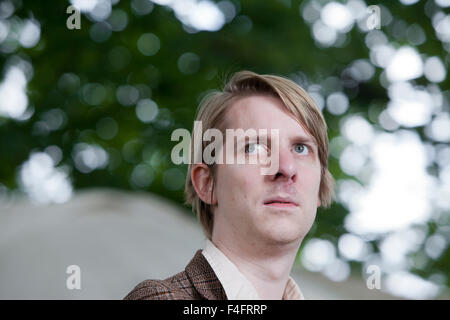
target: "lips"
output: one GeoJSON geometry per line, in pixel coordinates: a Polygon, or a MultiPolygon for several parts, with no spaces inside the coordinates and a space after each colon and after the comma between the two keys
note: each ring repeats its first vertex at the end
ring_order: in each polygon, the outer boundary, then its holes
{"type": "Polygon", "coordinates": [[[274,198],[270,198],[264,201],[264,205],[274,206],[283,207],[289,207],[298,206],[298,204],[296,201],[289,197],[272,197],[274,198]]]}

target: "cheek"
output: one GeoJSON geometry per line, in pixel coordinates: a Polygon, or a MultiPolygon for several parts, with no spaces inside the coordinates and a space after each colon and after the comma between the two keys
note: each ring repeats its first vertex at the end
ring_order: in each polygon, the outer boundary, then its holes
{"type": "Polygon", "coordinates": [[[236,185],[240,187],[241,190],[245,190],[245,193],[250,194],[260,186],[263,181],[264,176],[260,174],[260,169],[256,166],[250,166],[246,165],[248,166],[243,166],[238,169],[235,177],[236,181],[236,185]]]}
{"type": "Polygon", "coordinates": [[[306,165],[300,169],[300,183],[301,187],[305,189],[310,189],[311,193],[315,193],[319,190],[320,184],[321,174],[321,170],[320,166],[312,165],[306,165]]]}
{"type": "Polygon", "coordinates": [[[222,196],[233,203],[229,203],[228,205],[232,206],[239,203],[247,203],[250,194],[254,193],[257,187],[260,183],[258,181],[258,176],[255,176],[254,170],[245,166],[230,166],[225,170],[223,172],[221,177],[223,184],[220,185],[220,191],[222,194],[222,196]]]}
{"type": "Polygon", "coordinates": [[[224,205],[228,206],[230,201],[236,201],[236,196],[235,191],[238,186],[239,182],[239,175],[236,174],[235,170],[230,166],[221,165],[218,171],[217,181],[216,186],[217,184],[217,190],[218,200],[224,205]]]}

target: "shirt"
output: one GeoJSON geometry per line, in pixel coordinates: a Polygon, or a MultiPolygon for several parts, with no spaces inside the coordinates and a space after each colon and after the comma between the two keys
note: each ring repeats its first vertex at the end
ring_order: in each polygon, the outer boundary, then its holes
{"type": "MultiPolygon", "coordinates": [[[[252,284],[224,254],[208,239],[206,239],[206,243],[202,253],[210,265],[222,285],[229,300],[261,300],[256,290],[252,284]]],[[[290,276],[285,288],[282,299],[285,300],[303,300],[305,299],[300,289],[294,280],[290,276]]]]}

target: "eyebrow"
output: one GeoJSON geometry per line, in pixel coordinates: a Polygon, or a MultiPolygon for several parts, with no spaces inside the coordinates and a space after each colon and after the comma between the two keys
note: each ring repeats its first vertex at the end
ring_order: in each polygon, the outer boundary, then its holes
{"type": "Polygon", "coordinates": [[[319,146],[318,145],[315,139],[307,136],[299,135],[301,136],[296,136],[291,139],[293,140],[307,143],[314,144],[315,146],[319,146]]]}

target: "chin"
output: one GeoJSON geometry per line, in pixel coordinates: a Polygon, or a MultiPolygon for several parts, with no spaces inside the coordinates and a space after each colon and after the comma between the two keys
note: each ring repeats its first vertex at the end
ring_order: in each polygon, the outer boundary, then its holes
{"type": "Polygon", "coordinates": [[[289,230],[285,228],[276,231],[272,230],[266,234],[265,238],[271,243],[274,244],[290,244],[298,241],[302,238],[302,234],[297,227],[297,229],[288,228],[291,230],[289,230]]]}

